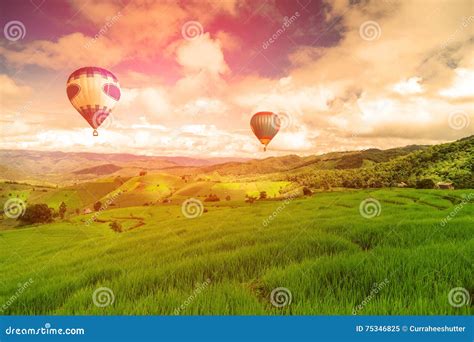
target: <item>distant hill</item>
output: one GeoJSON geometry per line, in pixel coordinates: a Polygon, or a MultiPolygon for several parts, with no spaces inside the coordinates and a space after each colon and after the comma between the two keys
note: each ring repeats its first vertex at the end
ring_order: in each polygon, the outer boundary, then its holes
{"type": "MultiPolygon", "coordinates": [[[[170,165],[188,174],[171,174],[166,169],[147,172],[153,164],[153,159],[146,160],[148,168],[140,167],[135,162],[125,163],[120,156],[115,159],[118,163],[105,163],[109,155],[99,160],[93,160],[96,166],[88,166],[84,156],[51,153],[44,155],[47,161],[56,160],[59,165],[51,166],[50,172],[65,169],[73,169],[62,176],[69,179],[69,184],[42,184],[24,181],[20,183],[14,181],[0,182],[0,199],[19,198],[29,203],[46,203],[57,210],[62,201],[72,211],[90,208],[97,201],[104,203],[113,198],[111,206],[122,207],[157,205],[164,202],[180,203],[191,196],[204,202],[211,194],[223,201],[244,201],[247,196],[257,197],[264,191],[269,198],[278,198],[296,189],[302,193],[303,188],[328,190],[332,188],[377,188],[398,186],[403,183],[409,187],[434,187],[437,182],[451,182],[455,188],[474,188],[474,135],[454,142],[430,146],[411,146],[386,150],[371,149],[362,151],[328,153],[320,156],[301,157],[293,155],[240,162],[234,162],[202,167],[181,167],[169,161],[156,161],[162,165],[170,165]],[[78,168],[77,161],[84,161],[83,167],[78,168]],[[130,173],[129,177],[118,173],[130,173]]],[[[19,168],[23,179],[33,179],[26,171],[36,162],[36,171],[47,169],[40,155],[34,153],[18,159],[26,168],[19,168]]],[[[7,175],[16,176],[12,170],[18,166],[12,163],[6,166],[0,165],[0,171],[7,175]]],[[[143,160],[136,156],[132,160],[143,160]]]]}
{"type": "Polygon", "coordinates": [[[285,173],[272,175],[276,179],[291,181],[311,187],[318,188],[343,187],[350,188],[375,188],[393,186],[403,183],[410,187],[428,187],[439,182],[453,183],[455,188],[474,188],[474,135],[454,142],[431,146],[416,150],[410,153],[364,167],[352,169],[339,169],[325,170],[317,168],[312,165],[291,170],[285,173]]]}
{"type": "Polygon", "coordinates": [[[55,183],[73,182],[90,179],[98,175],[112,174],[126,176],[137,175],[141,170],[152,171],[166,169],[207,166],[232,161],[244,161],[249,160],[244,158],[201,158],[154,156],[140,156],[131,154],[115,153],[58,152],[22,150],[0,150],[0,179],[19,181],[35,181],[39,182],[48,181],[55,183]]]}
{"type": "Polygon", "coordinates": [[[291,155],[280,157],[272,157],[260,160],[253,160],[239,163],[235,162],[199,168],[204,173],[216,172],[222,175],[241,175],[264,174],[294,170],[300,168],[306,168],[322,170],[345,169],[352,169],[371,166],[376,163],[385,162],[400,156],[406,155],[412,152],[426,149],[429,146],[415,145],[406,146],[406,147],[387,149],[388,150],[370,149],[361,151],[333,152],[317,156],[302,157],[295,155],[291,155]]]}
{"type": "Polygon", "coordinates": [[[333,152],[316,156],[302,156],[292,155],[266,158],[261,160],[236,158],[202,158],[151,156],[140,156],[129,154],[73,153],[14,150],[0,150],[0,179],[33,183],[69,185],[86,181],[91,181],[102,176],[131,178],[137,176],[143,171],[151,173],[167,173],[176,176],[197,176],[207,180],[227,181],[237,176],[240,181],[263,180],[287,181],[310,185],[317,188],[326,187],[373,187],[388,186],[397,182],[404,182],[413,185],[422,178],[430,178],[434,181],[454,182],[457,187],[465,187],[472,183],[473,163],[473,136],[450,143],[430,146],[414,145],[384,150],[372,149],[357,151],[333,152]]]}
{"type": "Polygon", "coordinates": [[[430,146],[430,147],[422,151],[417,151],[391,161],[379,166],[378,170],[381,172],[387,172],[392,174],[394,178],[413,183],[421,179],[431,179],[436,182],[452,182],[456,187],[467,188],[474,188],[474,135],[451,143],[430,146]]]}
{"type": "Polygon", "coordinates": [[[73,172],[75,174],[87,174],[104,175],[111,174],[123,168],[113,164],[103,164],[105,165],[101,165],[83,169],[78,170],[73,172]]]}

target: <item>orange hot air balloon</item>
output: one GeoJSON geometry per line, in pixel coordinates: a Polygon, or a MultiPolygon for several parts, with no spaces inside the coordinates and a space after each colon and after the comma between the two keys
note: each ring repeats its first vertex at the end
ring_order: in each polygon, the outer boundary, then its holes
{"type": "Polygon", "coordinates": [[[117,78],[109,71],[105,69],[97,67],[83,67],[73,72],[69,77],[67,83],[67,95],[72,105],[84,118],[94,130],[92,135],[97,136],[98,134],[97,129],[109,115],[117,102],[119,101],[121,94],[120,86],[117,78]]]}
{"type": "Polygon", "coordinates": [[[260,141],[264,146],[264,151],[266,151],[266,147],[278,132],[280,128],[280,121],[279,116],[272,112],[259,112],[254,114],[250,121],[250,124],[253,132],[260,141]]]}

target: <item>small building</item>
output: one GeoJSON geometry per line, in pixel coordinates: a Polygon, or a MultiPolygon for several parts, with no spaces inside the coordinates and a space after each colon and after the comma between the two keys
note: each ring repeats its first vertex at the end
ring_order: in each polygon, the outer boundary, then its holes
{"type": "Polygon", "coordinates": [[[88,208],[86,208],[83,210],[83,214],[88,214],[92,213],[92,210],[88,208]]]}
{"type": "Polygon", "coordinates": [[[406,188],[407,186],[408,185],[404,182],[399,182],[401,183],[397,183],[397,187],[402,188],[406,188]]]}
{"type": "Polygon", "coordinates": [[[436,184],[437,188],[442,189],[454,189],[453,183],[449,182],[439,182],[436,184]]]}

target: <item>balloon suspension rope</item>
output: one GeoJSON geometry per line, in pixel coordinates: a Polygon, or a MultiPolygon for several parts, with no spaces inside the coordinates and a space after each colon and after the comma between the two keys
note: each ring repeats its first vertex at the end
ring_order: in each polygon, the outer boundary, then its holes
{"type": "Polygon", "coordinates": [[[93,131],[93,136],[98,136],[98,132],[95,128],[93,131]]]}
{"type": "Polygon", "coordinates": [[[267,148],[265,144],[264,149],[264,151],[265,153],[267,148]]]}

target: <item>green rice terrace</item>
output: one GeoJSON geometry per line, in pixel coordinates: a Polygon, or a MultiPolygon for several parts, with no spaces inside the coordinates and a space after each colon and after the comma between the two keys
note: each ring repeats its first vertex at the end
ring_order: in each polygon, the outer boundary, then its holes
{"type": "MultiPolygon", "coordinates": [[[[97,198],[104,200],[114,192],[116,205],[91,213],[72,213],[51,223],[17,226],[15,220],[4,217],[0,222],[0,312],[10,315],[28,314],[141,315],[185,315],[198,314],[221,315],[321,315],[333,314],[422,315],[466,315],[474,313],[472,305],[453,305],[452,289],[464,288],[472,298],[474,290],[474,221],[473,190],[376,189],[317,192],[309,196],[286,197],[292,188],[289,182],[273,182],[232,184],[207,182],[186,184],[181,177],[149,175],[144,178],[131,178],[119,184],[113,178],[78,189],[16,186],[15,194],[33,203],[36,197],[54,206],[67,199],[68,208],[83,208],[97,198]],[[204,201],[203,195],[212,192],[222,197],[230,192],[230,199],[217,202],[204,201]],[[265,189],[268,198],[245,202],[245,195],[257,194],[265,189]],[[192,197],[194,202],[184,205],[192,197]]],[[[12,192],[4,186],[2,196],[12,192]]]]}

